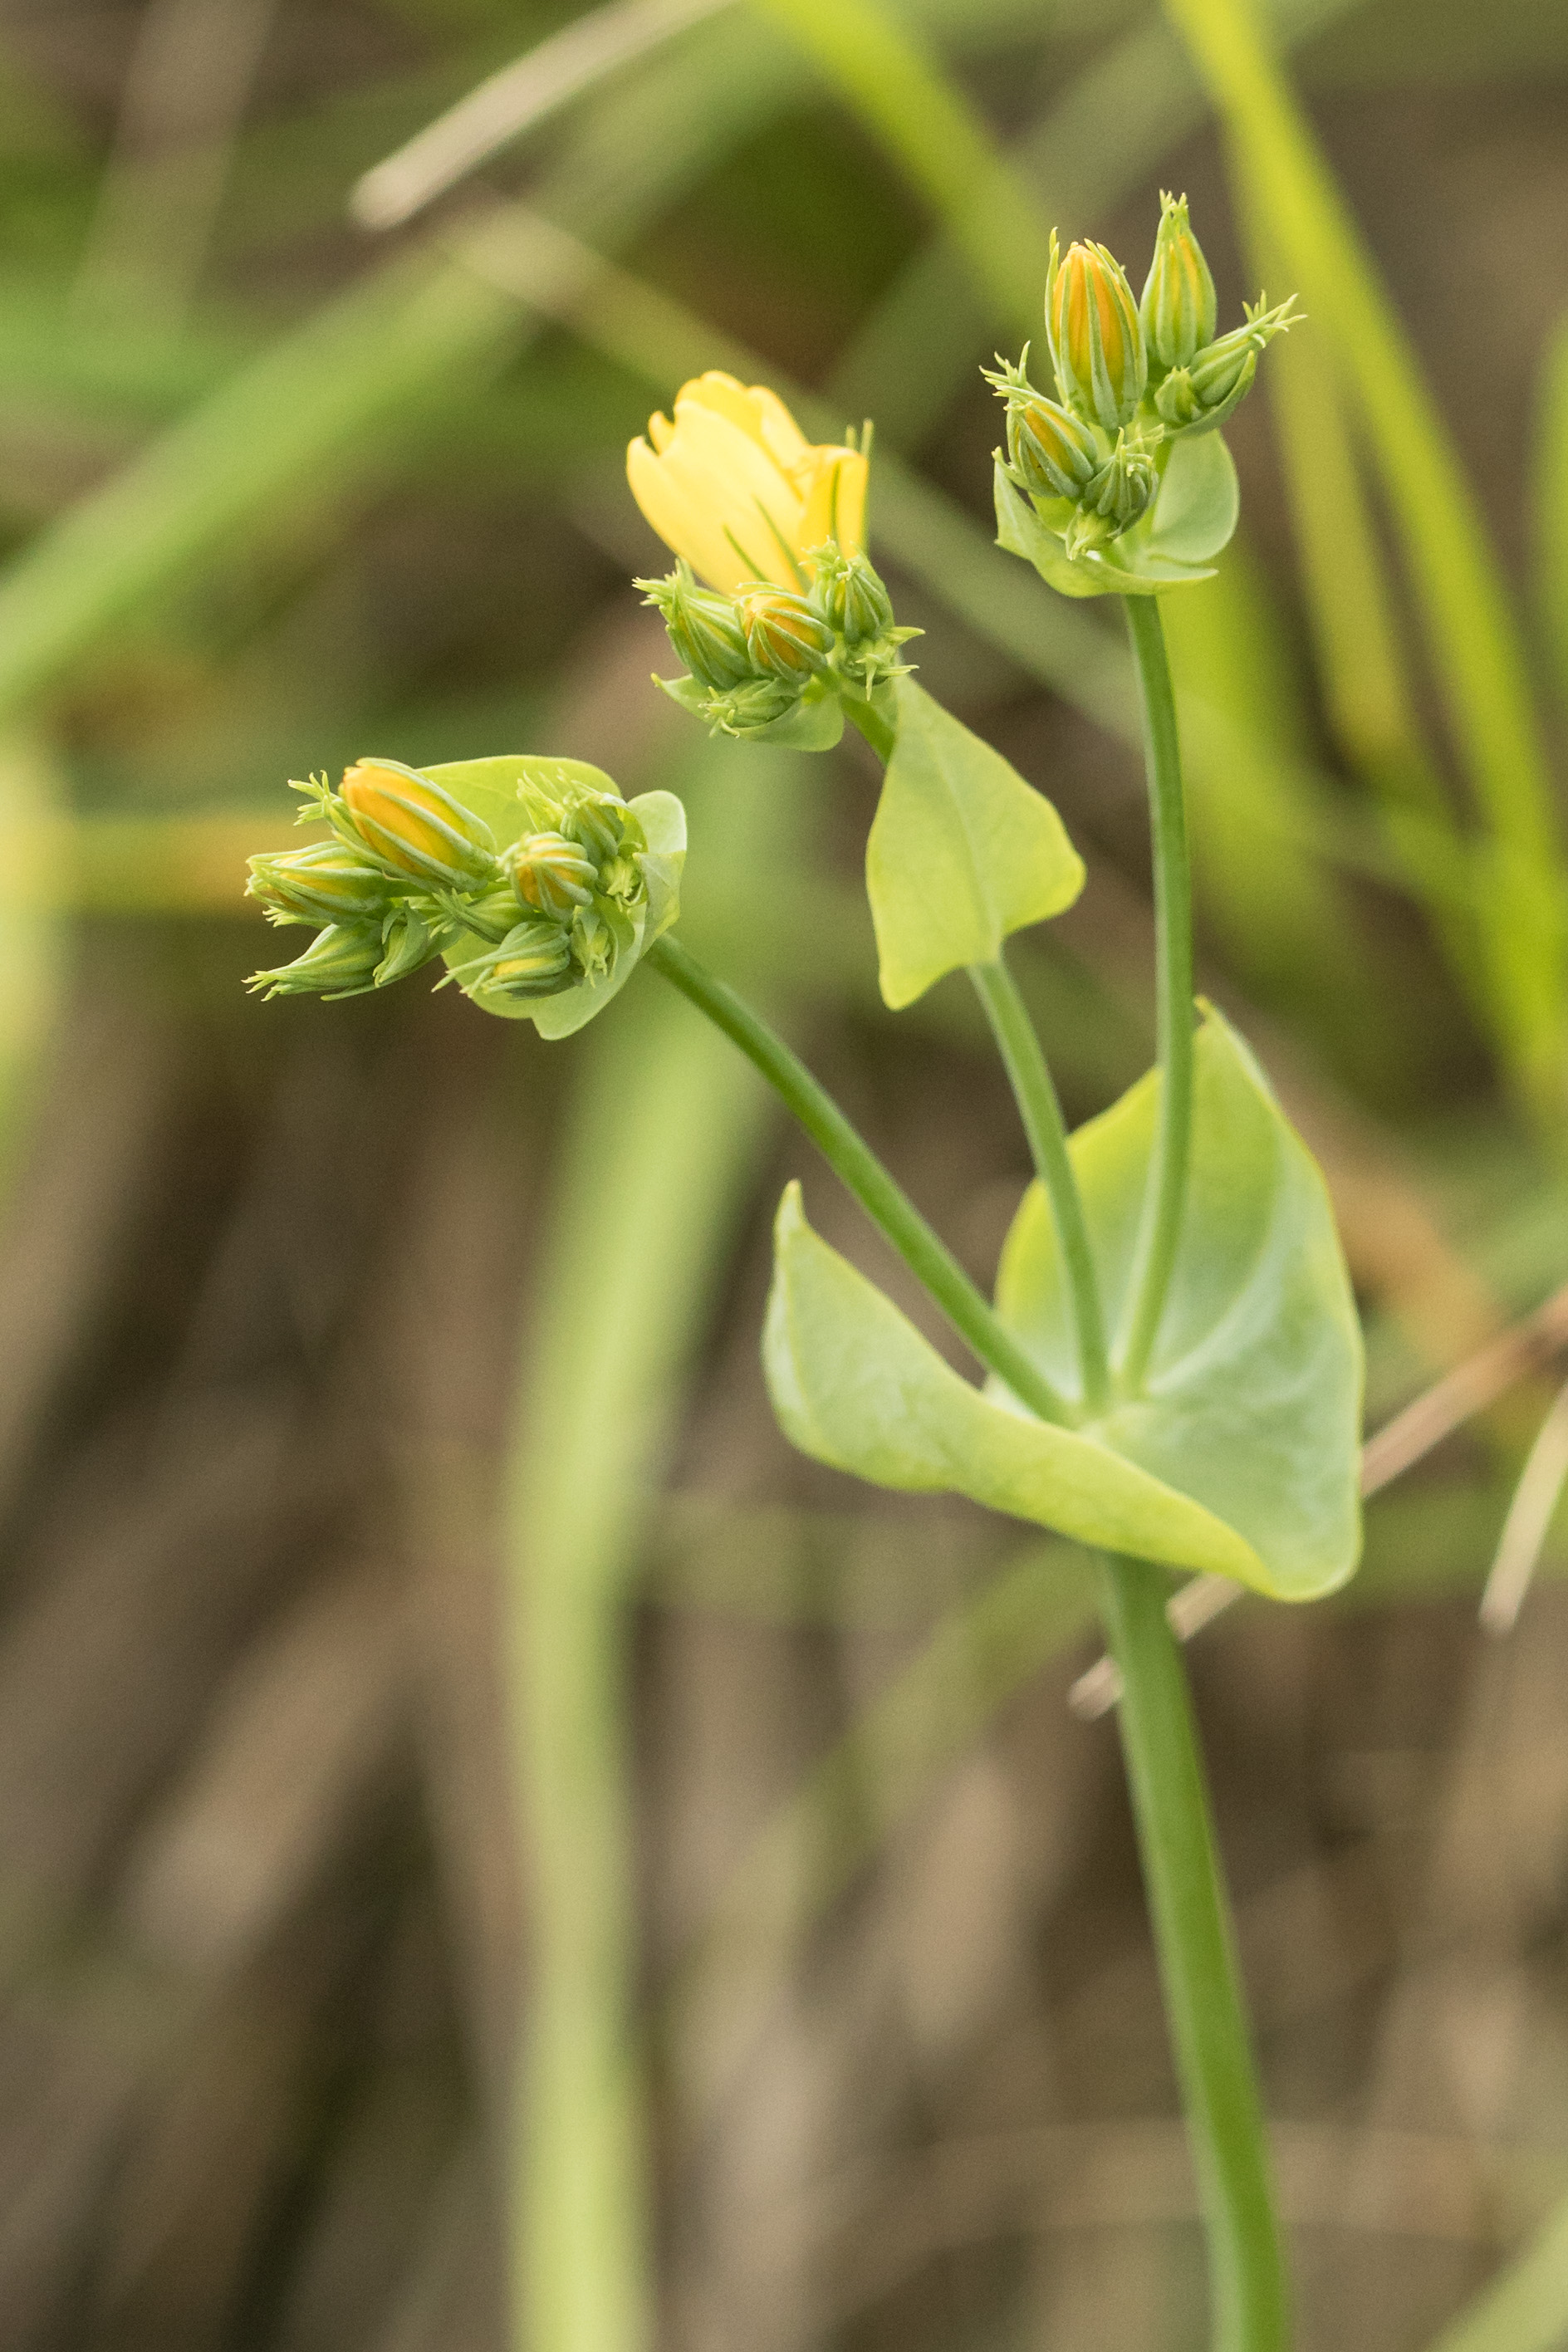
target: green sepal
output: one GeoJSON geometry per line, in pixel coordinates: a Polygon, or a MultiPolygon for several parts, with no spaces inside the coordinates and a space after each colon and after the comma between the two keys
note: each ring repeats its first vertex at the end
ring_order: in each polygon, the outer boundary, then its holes
{"type": "Polygon", "coordinates": [[[1063,501],[1053,501],[1043,516],[1012,481],[1000,457],[994,470],[998,544],[1026,561],[1059,593],[1079,598],[1114,593],[1152,593],[1213,577],[1213,561],[1233,535],[1240,509],[1235,467],[1222,436],[1212,433],[1184,436],[1163,446],[1160,455],[1162,482],[1156,498],[1140,520],[1112,541],[1069,560],[1062,536],[1073,510],[1063,501]],[[1062,530],[1050,527],[1060,517],[1062,530]]]}
{"type": "Polygon", "coordinates": [[[953,969],[994,961],[1009,933],[1064,911],[1083,888],[1084,868],[1054,807],[1003,759],[905,676],[890,687],[897,735],[867,848],[867,884],[879,951],[881,993],[890,1008],[905,1007],[953,969]]]}
{"type": "Polygon", "coordinates": [[[824,751],[835,749],[844,734],[845,718],[840,698],[828,677],[815,679],[791,710],[778,719],[747,735],[744,740],[802,751],[824,751]]]}
{"type": "MultiPolygon", "coordinates": [[[[1193,1149],[1181,1244],[1141,1398],[1118,1403],[1092,1427],[1097,1442],[1205,1506],[1245,1538],[1257,1564],[1241,1580],[1280,1600],[1307,1600],[1333,1590],[1352,1575],[1360,1549],[1359,1454],[1363,1369],[1361,1333],[1325,1185],[1311,1155],[1289,1124],[1247,1047],[1217,1013],[1208,1009],[1196,1040],[1193,1149]]],[[[1155,1139],[1161,1077],[1153,1071],[1070,1139],[1108,1328],[1115,1335],[1130,1312],[1132,1265],[1155,1139]]],[[[1026,1195],[1001,1255],[996,1308],[1063,1393],[1076,1393],[1079,1368],[1070,1303],[1049,1208],[1037,1183],[1026,1195]]]]}
{"type": "Polygon", "coordinates": [[[745,718],[742,698],[763,693],[784,697],[788,692],[777,680],[759,681],[723,695],[714,693],[691,676],[668,680],[656,676],[653,682],[683,709],[704,723],[712,734],[723,734],[746,743],[764,743],[802,751],[823,751],[835,748],[842,737],[845,722],[841,703],[829,677],[817,677],[775,718],[754,724],[745,718]]]}
{"type": "MultiPolygon", "coordinates": [[[[626,803],[640,824],[647,846],[635,858],[647,883],[647,896],[627,917],[609,909],[622,944],[610,973],[601,979],[582,979],[548,998],[519,1000],[490,993],[471,1000],[500,1017],[531,1021],[544,1037],[561,1038],[582,1027],[618,993],[656,939],[677,920],[686,843],[685,808],[674,794],[655,791],[626,803]]],[[[621,799],[617,787],[606,773],[584,762],[528,756],[504,756],[442,765],[425,772],[489,823],[500,851],[536,828],[519,797],[520,786],[553,796],[571,784],[621,799]]],[[[450,971],[491,952],[495,942],[479,933],[463,930],[443,941],[443,959],[450,971]]]]}
{"type": "Polygon", "coordinates": [[[1083,1434],[1023,1415],[962,1380],[879,1289],[812,1231],[805,1219],[798,1183],[784,1193],[775,1223],[773,1277],[764,1325],[763,1358],[769,1395],[784,1433],[805,1454],[877,1485],[909,1492],[950,1491],[1090,1544],[1184,1568],[1249,1579],[1260,1567],[1247,1543],[1207,1509],[1083,1434]]]}

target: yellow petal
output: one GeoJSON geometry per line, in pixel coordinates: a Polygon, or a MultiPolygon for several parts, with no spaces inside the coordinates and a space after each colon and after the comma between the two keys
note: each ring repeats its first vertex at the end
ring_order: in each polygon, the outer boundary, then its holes
{"type": "Polygon", "coordinates": [[[660,452],[667,446],[674,433],[675,427],[670,418],[660,413],[655,413],[648,420],[647,437],[655,452],[660,452]]]}
{"type": "Polygon", "coordinates": [[[628,478],[640,508],[659,535],[711,586],[729,591],[746,579],[762,578],[785,587],[799,584],[791,552],[799,545],[800,495],[744,427],[715,406],[681,395],[672,436],[657,458],[646,443],[633,443],[628,453],[628,478]]]}
{"type": "Polygon", "coordinates": [[[710,371],[683,386],[676,403],[678,418],[682,402],[724,415],[762,446],[782,470],[789,473],[808,455],[809,446],[787,407],[767,386],[747,387],[723,371],[710,371]]]}
{"type": "Polygon", "coordinates": [[[846,555],[864,551],[864,521],[868,466],[862,453],[826,444],[809,452],[813,462],[808,478],[803,482],[804,503],[798,547],[801,553],[833,538],[846,555]]]}

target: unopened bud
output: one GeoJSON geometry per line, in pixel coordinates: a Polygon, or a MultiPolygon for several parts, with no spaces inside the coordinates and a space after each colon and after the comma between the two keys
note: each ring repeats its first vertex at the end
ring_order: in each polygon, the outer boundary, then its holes
{"type": "Polygon", "coordinates": [[[380,922],[329,926],[321,930],[307,950],[289,965],[253,974],[246,983],[268,1000],[279,995],[313,993],[333,998],[354,995],[373,988],[384,952],[380,922]]]}
{"type": "Polygon", "coordinates": [[[741,588],[735,599],[753,670],[762,670],[789,686],[802,687],[826,667],[835,644],[835,629],[815,611],[806,597],[788,590],[760,583],[741,588]]]}
{"type": "Polygon", "coordinates": [[[1097,441],[1093,429],[1068,410],[1037,393],[1027,400],[1009,404],[1006,431],[1009,461],[1020,486],[1034,497],[1079,499],[1104,463],[1103,444],[1097,441]]]}
{"type": "Polygon", "coordinates": [[[422,915],[413,907],[404,905],[395,908],[383,927],[384,953],[374,974],[374,983],[379,988],[408,977],[427,963],[437,951],[437,941],[422,915]]]}
{"type": "Polygon", "coordinates": [[[1161,192],[1162,216],[1152,265],[1142,299],[1140,313],[1152,362],[1162,371],[1188,367],[1200,351],[1214,341],[1217,318],[1217,300],[1212,275],[1201,248],[1189,226],[1187,202],[1161,192]]]}
{"type": "Polygon", "coordinates": [[[809,602],[826,625],[852,649],[883,635],[893,625],[893,608],[885,584],[864,554],[845,555],[831,543],[812,554],[814,570],[809,602]]]}
{"type": "Polygon", "coordinates": [[[552,994],[569,983],[572,972],[572,956],[567,932],[556,924],[539,919],[526,919],[513,929],[490,958],[484,959],[479,966],[468,968],[464,976],[476,975],[470,982],[521,999],[552,994]]]}
{"type": "Polygon", "coordinates": [[[1258,356],[1276,334],[1286,331],[1294,320],[1292,298],[1267,311],[1260,303],[1249,312],[1246,324],[1209,344],[1188,368],[1175,369],[1158,386],[1153,402],[1163,422],[1173,431],[1207,431],[1223,424],[1245,397],[1256,376],[1258,356]]]}
{"type": "Polygon", "coordinates": [[[747,680],[753,670],[742,622],[731,597],[700,587],[684,560],[668,579],[634,583],[645,591],[645,602],[660,611],[673,649],[693,677],[712,691],[722,692],[747,680]]]}
{"type": "Polygon", "coordinates": [[[379,870],[357,861],[342,844],[329,841],[289,854],[251,856],[247,893],[259,900],[274,922],[308,921],[320,925],[380,916],[385,906],[388,884],[379,870]]]}
{"type": "Polygon", "coordinates": [[[595,866],[602,867],[614,861],[626,847],[639,848],[646,846],[640,826],[626,803],[614,794],[574,784],[569,787],[563,798],[555,828],[566,840],[579,844],[595,866]]]}
{"type": "Polygon", "coordinates": [[[1143,515],[1157,492],[1159,477],[1153,458],[1142,442],[1119,434],[1115,449],[1090,484],[1064,537],[1065,551],[1071,559],[1120,534],[1143,515]]]}
{"type": "Polygon", "coordinates": [[[590,903],[596,882],[596,866],[579,846],[553,831],[531,834],[502,853],[502,862],[524,908],[558,923],[569,922],[577,908],[590,903]]]}
{"type": "Polygon", "coordinates": [[[574,919],[571,931],[571,950],[574,961],[586,980],[594,982],[607,978],[616,960],[616,940],[609,925],[592,908],[579,908],[574,919]]]}
{"type": "Polygon", "coordinates": [[[494,837],[481,819],[430,778],[393,761],[366,759],[357,761],[344,773],[340,796],[353,832],[383,867],[439,886],[463,887],[489,879],[495,871],[494,837]]]}
{"type": "Polygon", "coordinates": [[[1060,257],[1053,231],[1046,299],[1047,334],[1062,401],[1110,433],[1131,420],[1144,394],[1148,373],[1147,351],[1136,304],[1122,268],[1103,246],[1076,243],[1060,257]]]}

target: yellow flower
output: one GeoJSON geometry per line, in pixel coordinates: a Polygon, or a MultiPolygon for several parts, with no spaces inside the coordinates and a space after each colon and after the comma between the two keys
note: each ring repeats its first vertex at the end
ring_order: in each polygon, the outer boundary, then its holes
{"type": "Polygon", "coordinates": [[[766,581],[791,590],[806,585],[804,555],[832,539],[847,555],[862,551],[868,464],[863,453],[839,445],[809,445],[783,403],[765,386],[746,387],[723,372],[711,371],[683,385],[674,403],[674,421],[658,413],[650,418],[647,437],[632,440],[626,456],[631,490],[647,520],[670,549],[713,588],[729,593],[747,581],[766,581]]]}

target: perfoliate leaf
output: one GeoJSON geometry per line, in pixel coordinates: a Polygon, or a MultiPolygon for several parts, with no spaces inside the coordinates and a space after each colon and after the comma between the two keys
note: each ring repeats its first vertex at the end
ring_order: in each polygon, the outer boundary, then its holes
{"type": "MultiPolygon", "coordinates": [[[[1116,1404],[1093,1428],[1097,1441],[1205,1506],[1245,1538],[1258,1565],[1242,1580],[1279,1599],[1308,1599],[1333,1589],[1352,1574],[1361,1544],[1358,1481],[1362,1374],[1361,1334],[1326,1192],[1317,1166],[1285,1118],[1247,1047],[1216,1013],[1209,1012],[1198,1037],[1190,1184],[1175,1270],[1141,1397],[1116,1404]]],[[[1130,1279],[1155,1131],[1161,1078],[1152,1072],[1070,1140],[1109,1328],[1114,1335],[1130,1307],[1130,1279]]],[[[1026,1193],[1002,1255],[997,1309],[1061,1388],[1074,1391],[1078,1359],[1053,1222],[1038,1185],[1026,1193]]]]}
{"type": "MultiPolygon", "coordinates": [[[[553,996],[510,1000],[497,992],[487,992],[483,1008],[502,1017],[532,1021],[544,1037],[562,1038],[582,1027],[618,993],[656,939],[678,919],[680,878],[686,846],[686,821],[683,804],[671,793],[655,791],[626,803],[639,820],[648,847],[638,857],[647,893],[631,917],[631,939],[620,950],[606,978],[580,980],[553,996]]],[[[606,773],[583,761],[531,756],[500,756],[442,765],[424,771],[489,824],[499,850],[520,838],[532,824],[518,796],[520,785],[531,784],[548,793],[572,783],[620,798],[618,788],[606,773]]],[[[465,931],[448,942],[442,954],[449,968],[468,962],[494,942],[465,931]]]]}
{"type": "MultiPolygon", "coordinates": [[[[1090,1544],[1177,1567],[1226,1574],[1279,1599],[1310,1600],[1349,1577],[1359,1553],[1358,1441],[1363,1368],[1359,1328],[1322,1181],[1241,1042],[1212,1013],[1198,1039],[1193,1166],[1181,1253],[1143,1392],[1073,1431],[1026,1416],[996,1381],[978,1391],[949,1369],[886,1297],[808,1229],[795,1187],[780,1205],[763,1355],[770,1394],[784,1433],[805,1453],[878,1484],[911,1491],[950,1490],[1090,1544]]],[[[1130,1279],[1154,1137],[1159,1080],[1152,1075],[1073,1139],[1072,1149],[1110,1328],[1129,1307],[1130,1279]]],[[[1079,1359],[1049,1208],[1037,1184],[1026,1193],[1004,1254],[996,1305],[1062,1392],[1075,1393],[1079,1359]]]]}
{"type": "MultiPolygon", "coordinates": [[[[1068,560],[1062,537],[1021,493],[998,461],[994,478],[999,545],[1030,562],[1049,584],[1069,596],[1084,597],[1111,593],[1152,593],[1213,576],[1212,561],[1234,534],[1240,507],[1234,464],[1219,433],[1183,436],[1161,452],[1161,487],[1146,515],[1107,545],[1068,560]]],[[[1063,530],[1071,510],[1061,501],[1063,530]]]]}
{"type": "Polygon", "coordinates": [[[1000,754],[971,732],[906,676],[892,685],[898,733],[867,849],[867,883],[879,950],[881,993],[891,1008],[906,1007],[949,971],[994,960],[1010,932],[1059,913],[1079,896],[1085,871],[1051,803],[1026,782],[1000,754]]]}
{"type": "Polygon", "coordinates": [[[907,1491],[956,1490],[991,1507],[1093,1544],[1198,1570],[1254,1579],[1260,1568],[1249,1546],[1207,1509],[1083,1434],[1033,1420],[969,1385],[945,1363],[886,1297],[814,1233],[805,1221],[798,1183],[784,1194],[776,1220],[774,1273],[764,1327],[763,1362],[770,1396],[784,1434],[804,1453],[877,1484],[907,1491]]]}

